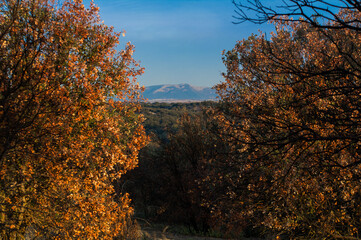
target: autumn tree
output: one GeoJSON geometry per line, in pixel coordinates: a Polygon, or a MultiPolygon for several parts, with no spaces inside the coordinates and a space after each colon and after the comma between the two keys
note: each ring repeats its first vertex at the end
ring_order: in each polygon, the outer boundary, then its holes
{"type": "MultiPolygon", "coordinates": [[[[291,20],[285,16],[275,21],[276,29],[269,39],[264,35],[252,36],[245,40],[238,42],[234,49],[225,53],[224,60],[227,70],[224,83],[218,85],[217,90],[221,97],[221,107],[216,117],[220,125],[219,132],[229,146],[230,154],[226,161],[222,161],[218,172],[224,172],[221,180],[213,176],[215,188],[225,183],[226,194],[212,204],[224,222],[243,222],[245,218],[252,219],[255,225],[263,225],[277,232],[283,232],[294,238],[303,237],[315,239],[334,238],[357,238],[361,232],[360,206],[360,136],[360,56],[361,32],[352,26],[358,26],[360,15],[358,10],[351,8],[342,8],[335,16],[339,21],[329,21],[329,27],[315,27],[312,22],[291,20]],[[339,27],[343,22],[350,23],[349,27],[339,27]]],[[[313,2],[326,3],[322,0],[313,2]]]]}
{"type": "Polygon", "coordinates": [[[86,9],[81,0],[54,1],[50,0],[0,0],[0,7],[0,235],[2,239],[11,239],[34,238],[39,235],[50,239],[109,239],[122,234],[126,217],[132,212],[127,195],[115,196],[112,184],[128,170],[136,167],[138,150],[144,145],[146,139],[141,124],[141,117],[137,114],[140,89],[136,83],[135,77],[143,71],[132,58],[133,46],[128,43],[121,52],[116,50],[120,34],[102,23],[98,15],[98,8],[92,3],[86,9]]]}

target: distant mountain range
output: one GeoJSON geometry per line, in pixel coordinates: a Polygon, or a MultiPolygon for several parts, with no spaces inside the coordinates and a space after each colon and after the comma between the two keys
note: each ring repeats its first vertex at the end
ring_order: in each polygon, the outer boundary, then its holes
{"type": "Polygon", "coordinates": [[[212,100],[216,100],[216,93],[214,89],[207,87],[198,87],[192,86],[188,84],[169,84],[165,85],[158,85],[150,86],[146,87],[143,93],[144,98],[148,99],[149,102],[166,102],[199,101],[212,100]]]}

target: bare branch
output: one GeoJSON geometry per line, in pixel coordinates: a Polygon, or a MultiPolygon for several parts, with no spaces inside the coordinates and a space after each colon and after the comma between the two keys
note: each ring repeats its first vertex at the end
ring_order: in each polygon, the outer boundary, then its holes
{"type": "Polygon", "coordinates": [[[345,20],[339,17],[338,13],[342,10],[361,12],[361,5],[360,1],[354,0],[340,0],[331,2],[323,0],[283,0],[282,5],[278,5],[274,7],[265,4],[266,1],[257,0],[237,1],[233,0],[236,9],[234,18],[237,20],[233,22],[237,24],[248,21],[258,24],[262,24],[271,20],[276,21],[293,21],[306,22],[317,28],[326,28],[339,29],[346,28],[354,30],[361,30],[360,19],[356,18],[348,20],[345,20]]]}

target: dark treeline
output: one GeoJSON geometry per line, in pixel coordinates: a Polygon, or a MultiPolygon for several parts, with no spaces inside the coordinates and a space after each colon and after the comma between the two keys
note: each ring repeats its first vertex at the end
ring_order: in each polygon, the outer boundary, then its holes
{"type": "Polygon", "coordinates": [[[124,184],[125,190],[131,193],[131,197],[135,205],[136,216],[144,218],[168,223],[189,225],[195,231],[203,230],[207,231],[209,227],[207,221],[208,216],[206,211],[202,212],[201,199],[198,183],[197,181],[202,179],[200,162],[203,155],[208,146],[204,146],[204,132],[207,126],[203,124],[206,109],[215,104],[214,102],[196,103],[162,103],[144,104],[142,109],[145,119],[144,126],[152,141],[141,151],[139,159],[139,167],[126,175],[124,184]]]}
{"type": "Polygon", "coordinates": [[[122,192],[129,192],[135,208],[135,217],[161,223],[188,226],[190,232],[206,235],[212,232],[217,232],[226,236],[257,236],[263,234],[257,227],[244,221],[229,225],[223,223],[219,221],[214,204],[217,198],[227,193],[223,186],[210,185],[211,175],[215,174],[216,178],[221,177],[220,169],[216,169],[215,159],[226,158],[229,150],[218,134],[219,130],[216,122],[213,118],[214,110],[220,104],[216,102],[198,102],[196,103],[153,103],[143,104],[142,109],[145,118],[144,127],[151,139],[150,143],[140,152],[138,168],[127,173],[122,179],[122,192]]]}

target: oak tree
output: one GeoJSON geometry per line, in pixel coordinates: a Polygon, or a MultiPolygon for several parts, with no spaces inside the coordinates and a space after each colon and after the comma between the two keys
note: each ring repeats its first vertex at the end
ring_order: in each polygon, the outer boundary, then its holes
{"type": "MultiPolygon", "coordinates": [[[[309,22],[290,21],[284,16],[275,22],[276,30],[269,39],[263,34],[238,42],[234,49],[224,54],[224,62],[228,70],[224,75],[226,81],[217,86],[222,105],[216,117],[222,126],[218,129],[231,150],[229,158],[220,165],[225,169],[221,178],[217,175],[213,178],[215,187],[227,183],[223,188],[228,192],[214,204],[215,210],[226,222],[241,222],[248,218],[253,220],[255,225],[263,225],[280,232],[286,232],[292,237],[324,238],[357,237],[361,232],[360,211],[360,162],[360,128],[360,62],[361,32],[350,27],[338,28],[340,22],[329,22],[330,28],[316,28],[309,22]]],[[[345,23],[359,18],[359,12],[342,8],[336,17],[345,23]]]]}
{"type": "Polygon", "coordinates": [[[102,23],[98,15],[98,9],[92,2],[87,9],[80,0],[55,1],[51,0],[0,0],[0,7],[0,234],[1,238],[6,239],[42,236],[47,238],[64,239],[111,239],[123,232],[125,219],[132,212],[127,195],[115,196],[112,184],[128,170],[136,167],[138,150],[143,146],[146,140],[141,123],[141,116],[137,115],[140,89],[136,82],[136,76],[144,71],[132,58],[133,46],[128,43],[122,51],[117,51],[120,34],[102,23]]]}

